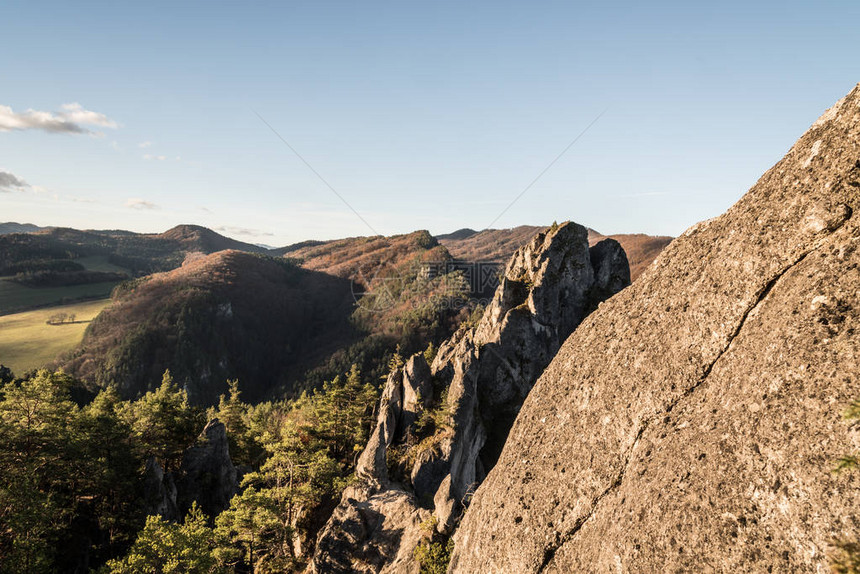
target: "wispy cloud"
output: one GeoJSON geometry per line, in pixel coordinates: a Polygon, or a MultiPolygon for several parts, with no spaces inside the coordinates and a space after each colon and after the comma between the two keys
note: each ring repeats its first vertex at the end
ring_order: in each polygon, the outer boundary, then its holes
{"type": "Polygon", "coordinates": [[[0,192],[4,192],[19,191],[27,189],[31,187],[27,182],[11,173],[0,170],[0,192]]]}
{"type": "Polygon", "coordinates": [[[32,130],[38,130],[53,133],[101,135],[101,133],[90,130],[87,126],[94,126],[114,129],[119,127],[117,123],[103,114],[85,109],[78,103],[69,103],[61,106],[59,111],[55,112],[42,111],[30,109],[24,112],[14,112],[11,107],[0,105],[0,132],[32,130]]]}
{"type": "Polygon", "coordinates": [[[159,209],[161,207],[154,203],[138,198],[130,198],[125,202],[126,207],[139,210],[152,210],[159,209]]]}
{"type": "Polygon", "coordinates": [[[153,142],[149,141],[145,141],[138,144],[139,149],[140,148],[147,148],[152,146],[153,144],[153,142]]]}
{"type": "Polygon", "coordinates": [[[253,237],[269,237],[274,236],[274,233],[254,229],[238,227],[222,226],[214,228],[217,231],[226,234],[253,237]]]}
{"type": "Polygon", "coordinates": [[[142,156],[144,160],[150,161],[153,160],[162,161],[166,161],[167,157],[164,155],[158,155],[146,154],[142,156]]]}

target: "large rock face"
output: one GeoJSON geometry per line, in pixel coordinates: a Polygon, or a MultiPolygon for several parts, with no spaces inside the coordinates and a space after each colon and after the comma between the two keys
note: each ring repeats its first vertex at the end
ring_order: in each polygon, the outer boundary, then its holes
{"type": "Polygon", "coordinates": [[[860,447],[860,436],[841,420],[842,410],[860,394],[860,292],[860,228],[854,214],[860,206],[860,85],[814,124],[789,153],[724,215],[691,228],[667,248],[653,266],[630,287],[599,308],[569,338],[527,398],[496,466],[479,488],[457,534],[450,572],[771,572],[825,571],[829,545],[837,538],[855,538],[860,521],[856,508],[857,475],[832,475],[833,460],[860,447]]]}
{"type": "Polygon", "coordinates": [[[430,368],[421,354],[413,356],[402,369],[391,372],[383,391],[377,424],[355,470],[361,482],[348,490],[319,539],[311,569],[318,572],[403,572],[418,571],[411,554],[416,545],[434,529],[446,535],[453,530],[469,497],[495,463],[508,432],[527,394],[566,338],[593,308],[631,282],[625,254],[616,241],[609,239],[589,249],[586,228],[570,223],[542,232],[512,256],[493,299],[477,326],[458,331],[451,339],[442,344],[430,368]]]}

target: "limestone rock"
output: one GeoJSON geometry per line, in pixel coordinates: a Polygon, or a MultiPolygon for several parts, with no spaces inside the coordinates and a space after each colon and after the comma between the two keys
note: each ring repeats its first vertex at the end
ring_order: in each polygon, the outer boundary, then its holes
{"type": "Polygon", "coordinates": [[[402,412],[403,400],[403,370],[394,370],[390,374],[385,384],[381,397],[377,423],[364,450],[360,456],[356,468],[356,474],[362,478],[384,484],[388,482],[386,459],[386,451],[393,441],[402,412]]]}
{"type": "Polygon", "coordinates": [[[419,516],[431,516],[424,508],[433,508],[438,531],[446,535],[454,529],[470,497],[494,463],[525,397],[568,335],[599,302],[629,284],[629,271],[624,253],[613,239],[589,249],[587,229],[572,222],[539,233],[510,259],[492,302],[475,328],[463,328],[441,345],[430,368],[421,355],[413,356],[403,368],[392,372],[385,383],[376,426],[356,468],[362,482],[345,493],[329,524],[320,535],[313,563],[318,572],[352,568],[358,571],[408,571],[415,566],[411,554],[422,537],[419,516]],[[442,409],[434,418],[435,433],[422,437],[416,423],[423,410],[442,409]],[[389,466],[401,470],[403,476],[389,476],[389,466]],[[414,459],[411,470],[403,466],[414,459]]]}
{"type": "Polygon", "coordinates": [[[426,406],[432,398],[431,372],[422,354],[417,354],[410,358],[404,368],[392,371],[387,380],[383,389],[377,421],[367,445],[359,458],[356,471],[359,476],[382,484],[388,483],[386,456],[386,451],[393,441],[401,440],[415,421],[418,415],[426,406]]]}
{"type": "Polygon", "coordinates": [[[430,513],[417,507],[412,496],[400,488],[387,488],[379,490],[362,483],[347,488],[338,507],[320,535],[314,559],[309,567],[310,572],[322,574],[339,573],[397,573],[418,574],[418,566],[411,553],[425,534],[420,525],[430,518],[430,513]]]}
{"type": "Polygon", "coordinates": [[[860,395],[860,226],[853,215],[860,206],[860,85],[824,115],[740,201],[721,216],[693,227],[670,245],[636,283],[596,309],[569,338],[526,399],[498,461],[477,492],[456,534],[450,572],[818,572],[827,570],[827,551],[835,538],[855,538],[860,520],[856,507],[858,473],[835,476],[830,471],[836,458],[859,449],[857,436],[840,417],[845,407],[860,395]]]}
{"type": "Polygon", "coordinates": [[[178,520],[180,516],[177,507],[177,490],[171,473],[165,473],[155,457],[150,457],[146,463],[143,482],[144,502],[144,510],[147,515],[159,515],[168,520],[178,520]]]}
{"type": "Polygon", "coordinates": [[[177,494],[177,505],[182,513],[186,512],[195,501],[208,516],[215,516],[229,506],[230,500],[239,490],[237,472],[230,457],[225,425],[216,419],[206,425],[197,444],[186,450],[176,480],[177,494]]]}

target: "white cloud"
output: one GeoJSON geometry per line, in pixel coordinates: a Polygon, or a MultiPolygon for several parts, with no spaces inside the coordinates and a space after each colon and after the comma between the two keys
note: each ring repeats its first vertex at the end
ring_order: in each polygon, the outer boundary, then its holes
{"type": "Polygon", "coordinates": [[[131,198],[126,201],[125,205],[130,208],[140,210],[149,210],[160,209],[159,206],[151,202],[138,198],[131,198]]]}
{"type": "Polygon", "coordinates": [[[153,142],[149,141],[145,141],[138,144],[139,149],[140,148],[147,148],[152,146],[153,144],[153,142]]]}
{"type": "Polygon", "coordinates": [[[226,234],[253,237],[265,237],[274,236],[274,233],[254,229],[238,227],[222,226],[214,228],[214,230],[226,234]]]}
{"type": "Polygon", "coordinates": [[[11,173],[0,170],[0,192],[20,191],[31,187],[27,182],[11,173]]]}
{"type": "Polygon", "coordinates": [[[78,102],[61,105],[61,112],[58,114],[67,121],[83,125],[92,125],[114,129],[119,127],[117,123],[103,114],[84,109],[78,102]]]}
{"type": "Polygon", "coordinates": [[[30,109],[24,112],[14,112],[11,107],[0,105],[0,132],[31,130],[40,130],[53,133],[104,135],[98,132],[94,132],[84,126],[95,126],[114,129],[119,127],[117,123],[103,114],[84,109],[79,103],[63,104],[58,112],[49,112],[30,109]]]}

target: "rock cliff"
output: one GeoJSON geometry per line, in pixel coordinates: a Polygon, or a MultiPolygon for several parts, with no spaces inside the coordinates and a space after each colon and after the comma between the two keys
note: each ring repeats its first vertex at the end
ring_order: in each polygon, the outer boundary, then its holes
{"type": "Polygon", "coordinates": [[[633,285],[599,308],[569,338],[526,399],[498,461],[476,493],[457,533],[449,572],[824,572],[829,545],[837,538],[855,537],[860,521],[856,506],[858,476],[831,474],[835,458],[858,449],[859,435],[841,419],[842,410],[860,394],[860,270],[860,227],[854,214],[860,206],[860,85],[828,111],[740,201],[720,217],[694,226],[671,244],[633,285]]]}
{"type": "Polygon", "coordinates": [[[144,497],[147,514],[158,514],[169,520],[179,520],[186,514],[195,501],[208,516],[215,516],[228,507],[233,496],[239,492],[239,483],[237,471],[230,457],[225,424],[215,419],[206,424],[197,443],[186,450],[179,468],[176,472],[165,472],[153,457],[147,461],[144,479],[144,497]]]}
{"type": "Polygon", "coordinates": [[[589,248],[586,228],[569,222],[540,233],[511,257],[492,301],[476,326],[462,329],[441,345],[430,367],[420,353],[389,375],[381,399],[377,424],[357,465],[358,484],[349,488],[319,538],[311,569],[316,572],[410,572],[418,570],[412,555],[417,544],[435,530],[444,535],[453,531],[472,493],[495,463],[509,430],[528,392],[568,335],[600,302],[630,284],[629,268],[623,249],[612,239],[589,248]]]}

